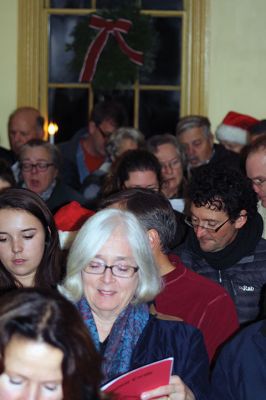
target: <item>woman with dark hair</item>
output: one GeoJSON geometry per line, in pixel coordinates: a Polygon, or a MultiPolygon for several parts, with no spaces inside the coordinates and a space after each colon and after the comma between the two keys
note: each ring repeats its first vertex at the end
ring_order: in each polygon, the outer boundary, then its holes
{"type": "Polygon", "coordinates": [[[102,197],[105,197],[113,193],[133,187],[138,187],[150,189],[157,191],[161,189],[162,180],[161,173],[161,165],[155,156],[147,150],[135,149],[137,150],[129,150],[125,152],[117,159],[105,181],[102,192],[102,197]]]}
{"type": "Polygon", "coordinates": [[[62,278],[64,274],[61,264],[61,253],[58,234],[52,215],[45,203],[38,195],[26,189],[8,188],[0,192],[0,292],[13,288],[25,286],[55,288],[62,278]]]}
{"type": "Polygon", "coordinates": [[[100,369],[101,361],[84,324],[75,306],[58,293],[48,289],[41,289],[25,288],[7,293],[1,297],[0,308],[0,396],[1,400],[15,400],[19,399],[42,400],[95,400],[100,399],[99,388],[101,377],[100,369]]]}

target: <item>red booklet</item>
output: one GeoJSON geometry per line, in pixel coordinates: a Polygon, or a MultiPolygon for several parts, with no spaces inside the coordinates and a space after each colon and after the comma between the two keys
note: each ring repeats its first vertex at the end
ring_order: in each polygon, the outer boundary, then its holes
{"type": "Polygon", "coordinates": [[[160,386],[163,386],[169,384],[170,377],[172,372],[173,356],[165,359],[152,363],[136,369],[124,374],[108,383],[101,388],[103,392],[107,393],[111,393],[115,395],[115,400],[127,400],[140,399],[140,396],[143,392],[154,389],[160,386]]]}

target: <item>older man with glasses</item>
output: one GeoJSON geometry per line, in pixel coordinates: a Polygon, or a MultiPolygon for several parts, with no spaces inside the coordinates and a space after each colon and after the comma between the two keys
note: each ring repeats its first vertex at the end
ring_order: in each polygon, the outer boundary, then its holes
{"type": "Polygon", "coordinates": [[[259,201],[258,206],[258,210],[264,221],[264,225],[263,238],[266,239],[266,135],[262,135],[252,142],[249,148],[246,160],[246,171],[247,175],[251,180],[254,190],[257,194],[259,201]]]}
{"type": "Polygon", "coordinates": [[[190,212],[185,221],[191,228],[185,243],[178,248],[178,253],[185,264],[196,272],[214,280],[228,290],[236,306],[240,323],[250,322],[257,318],[259,313],[259,304],[262,287],[266,282],[266,241],[262,239],[263,223],[261,216],[257,213],[257,199],[250,180],[237,170],[228,168],[213,168],[210,164],[199,168],[193,176],[189,185],[190,212]]]}
{"type": "Polygon", "coordinates": [[[214,137],[211,128],[210,120],[206,117],[201,115],[188,115],[180,118],[176,128],[176,134],[178,141],[183,148],[186,154],[186,167],[187,169],[186,174],[188,178],[193,174],[197,167],[207,164],[211,164],[213,168],[217,166],[224,166],[229,165],[235,168],[239,168],[240,164],[239,155],[227,149],[221,144],[214,143],[214,137]]]}

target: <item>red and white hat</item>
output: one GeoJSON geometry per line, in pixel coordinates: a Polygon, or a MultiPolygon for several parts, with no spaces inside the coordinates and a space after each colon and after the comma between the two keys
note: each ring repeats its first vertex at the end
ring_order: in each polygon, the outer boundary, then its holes
{"type": "Polygon", "coordinates": [[[260,121],[248,115],[242,114],[232,111],[230,111],[225,117],[221,124],[218,127],[216,131],[216,138],[220,141],[224,140],[227,141],[242,144],[244,145],[248,143],[248,132],[251,126],[260,121]]]}
{"type": "Polygon", "coordinates": [[[62,207],[55,213],[54,217],[57,229],[58,229],[59,237],[60,241],[60,245],[62,249],[67,249],[70,247],[76,236],[76,235],[81,227],[95,212],[91,210],[82,207],[77,201],[73,201],[68,204],[62,207]]]}

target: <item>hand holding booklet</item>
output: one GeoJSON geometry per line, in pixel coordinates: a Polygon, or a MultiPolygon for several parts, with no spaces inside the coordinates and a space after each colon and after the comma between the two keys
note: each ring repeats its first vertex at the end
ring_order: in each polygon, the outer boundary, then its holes
{"type": "Polygon", "coordinates": [[[140,395],[144,392],[154,389],[160,386],[168,385],[170,380],[172,370],[173,356],[165,359],[146,365],[131,371],[122,375],[103,386],[101,390],[106,393],[111,393],[116,395],[115,398],[117,400],[127,400],[140,399],[140,395]]]}

